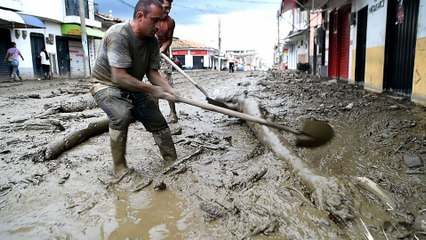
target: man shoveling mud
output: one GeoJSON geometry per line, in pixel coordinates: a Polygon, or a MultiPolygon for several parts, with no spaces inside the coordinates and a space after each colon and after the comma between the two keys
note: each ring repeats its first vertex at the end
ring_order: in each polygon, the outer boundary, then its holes
{"type": "Polygon", "coordinates": [[[168,125],[158,106],[156,98],[161,98],[170,101],[176,101],[178,95],[168,82],[161,77],[158,71],[160,67],[160,52],[158,40],[155,36],[159,22],[164,14],[162,4],[156,0],[139,0],[135,7],[133,18],[130,22],[113,25],[106,33],[103,39],[97,60],[93,69],[91,92],[96,102],[108,116],[110,140],[113,163],[113,172],[116,177],[122,176],[129,171],[125,157],[128,128],[135,118],[143,124],[147,131],[151,132],[164,160],[173,162],[177,157],[175,148],[168,125]],[[141,82],[145,74],[152,84],[141,82]]]}
{"type": "MultiPolygon", "coordinates": [[[[170,57],[169,49],[172,43],[174,30],[175,26],[175,20],[171,17],[169,15],[172,5],[173,0],[159,0],[163,3],[164,13],[163,17],[158,25],[158,30],[156,34],[158,38],[160,46],[160,52],[165,54],[166,56],[170,57]]],[[[162,76],[173,86],[172,72],[172,68],[170,64],[168,64],[166,60],[162,58],[160,61],[161,67],[160,71],[162,76]]],[[[176,111],[175,103],[169,100],[170,114],[170,120],[169,118],[170,123],[177,123],[178,119],[176,111]]]]}

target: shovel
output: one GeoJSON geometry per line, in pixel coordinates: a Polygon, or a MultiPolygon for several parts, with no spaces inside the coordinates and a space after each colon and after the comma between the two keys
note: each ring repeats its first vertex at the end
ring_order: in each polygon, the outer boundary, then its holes
{"type": "Polygon", "coordinates": [[[326,143],[331,140],[334,134],[333,130],[330,125],[323,121],[311,120],[304,123],[302,130],[293,129],[289,127],[265,120],[265,119],[246,114],[236,111],[231,110],[226,108],[218,107],[214,105],[196,101],[195,100],[179,97],[177,101],[178,101],[194,106],[207,110],[213,111],[234,117],[268,126],[282,130],[292,133],[296,135],[296,145],[300,147],[311,147],[309,148],[320,146],[326,143]]]}
{"type": "Polygon", "coordinates": [[[191,83],[195,85],[195,87],[199,89],[205,96],[208,103],[224,108],[229,108],[227,105],[222,102],[215,100],[209,97],[206,91],[200,86],[188,75],[177,65],[169,58],[163,53],[161,53],[161,56],[177,70],[187,78],[191,83]]]}

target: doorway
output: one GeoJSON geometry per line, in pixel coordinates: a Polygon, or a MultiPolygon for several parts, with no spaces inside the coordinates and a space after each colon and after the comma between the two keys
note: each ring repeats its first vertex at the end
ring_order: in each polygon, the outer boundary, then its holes
{"type": "Polygon", "coordinates": [[[10,71],[8,63],[3,61],[5,58],[7,50],[10,46],[11,42],[10,30],[5,28],[0,28],[0,76],[1,79],[9,79],[10,71]]]}
{"type": "Polygon", "coordinates": [[[349,71],[349,55],[350,37],[350,33],[349,16],[351,12],[351,3],[341,7],[337,10],[333,10],[330,14],[330,19],[329,48],[329,68],[328,73],[329,77],[332,77],[347,80],[349,71]]]}
{"type": "Polygon", "coordinates": [[[193,69],[203,69],[204,67],[204,56],[193,56],[193,69]]]}
{"type": "Polygon", "coordinates": [[[391,91],[400,95],[411,96],[412,88],[415,54],[419,6],[419,0],[412,0],[408,1],[398,0],[393,1],[388,1],[388,7],[387,12],[388,18],[387,22],[385,48],[384,86],[384,90],[391,91]]]}
{"type": "Polygon", "coordinates": [[[357,30],[356,51],[356,55],[355,76],[355,80],[357,84],[362,86],[364,85],[365,77],[365,70],[366,48],[366,44],[367,28],[368,6],[365,7],[358,11],[357,18],[357,30]]]}
{"type": "Polygon", "coordinates": [[[45,47],[44,38],[43,34],[37,33],[30,33],[31,50],[32,58],[33,69],[34,77],[37,78],[42,78],[43,74],[43,71],[41,66],[41,62],[40,62],[38,57],[40,53],[43,49],[45,47]]]}
{"type": "Polygon", "coordinates": [[[57,58],[58,60],[59,75],[61,76],[65,76],[70,77],[70,58],[69,51],[68,40],[62,37],[56,35],[57,58]]]}

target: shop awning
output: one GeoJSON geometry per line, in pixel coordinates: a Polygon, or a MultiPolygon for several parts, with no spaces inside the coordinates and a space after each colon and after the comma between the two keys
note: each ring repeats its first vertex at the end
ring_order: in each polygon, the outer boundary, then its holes
{"type": "Polygon", "coordinates": [[[45,24],[38,18],[34,16],[26,14],[14,12],[9,10],[0,9],[0,27],[7,28],[45,28],[45,24]]]}
{"type": "Polygon", "coordinates": [[[285,13],[285,12],[294,8],[299,8],[299,7],[312,10],[314,9],[318,9],[324,6],[328,1],[329,0],[282,0],[281,5],[281,14],[285,13]]]}
{"type": "MultiPolygon", "coordinates": [[[[81,26],[77,24],[62,24],[61,27],[61,33],[64,35],[79,36],[80,38],[81,34],[81,26]]],[[[90,36],[96,38],[101,38],[104,36],[104,32],[98,29],[89,27],[86,27],[86,32],[87,36],[90,36]]]]}
{"type": "Polygon", "coordinates": [[[304,30],[299,30],[295,32],[291,32],[286,38],[284,38],[285,43],[290,43],[295,42],[299,40],[303,39],[303,34],[306,33],[307,33],[308,29],[302,29],[304,30]]]}

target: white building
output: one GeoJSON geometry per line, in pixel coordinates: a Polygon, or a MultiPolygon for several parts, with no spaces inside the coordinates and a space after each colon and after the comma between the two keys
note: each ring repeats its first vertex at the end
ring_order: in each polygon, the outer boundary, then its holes
{"type": "Polygon", "coordinates": [[[173,57],[177,57],[182,64],[182,68],[187,69],[212,69],[218,65],[218,60],[216,56],[217,54],[217,50],[200,43],[182,39],[174,38],[171,47],[173,57]]]}
{"type": "MultiPolygon", "coordinates": [[[[50,55],[51,71],[55,77],[80,77],[85,76],[85,71],[83,58],[84,54],[81,38],[80,16],[79,9],[79,0],[2,0],[0,3],[0,58],[4,59],[6,52],[10,45],[10,42],[15,42],[24,57],[25,61],[20,61],[19,67],[21,74],[24,79],[33,79],[38,78],[41,74],[41,68],[37,63],[36,58],[44,46],[50,55]],[[30,16],[23,20],[26,24],[19,24],[19,19],[22,21],[23,16],[30,16]]],[[[103,35],[101,29],[101,22],[95,20],[94,12],[94,4],[93,0],[84,0],[85,4],[86,15],[85,19],[89,57],[89,62],[92,67],[96,56],[95,46],[95,39],[100,39],[103,35]]],[[[8,77],[9,72],[7,64],[2,61],[0,63],[0,78],[4,79],[8,77]]]]}

